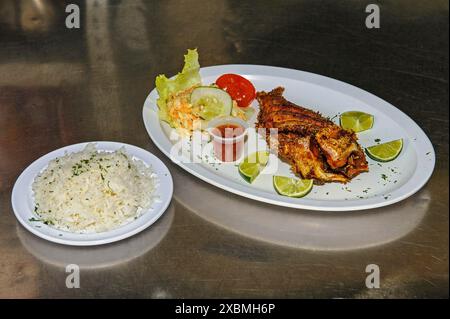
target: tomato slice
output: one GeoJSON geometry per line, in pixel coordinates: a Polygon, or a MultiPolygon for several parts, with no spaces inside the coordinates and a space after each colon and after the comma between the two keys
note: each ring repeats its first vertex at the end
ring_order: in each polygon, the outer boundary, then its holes
{"type": "Polygon", "coordinates": [[[255,88],[251,82],[245,78],[239,75],[235,74],[225,74],[216,79],[216,85],[220,88],[226,91],[237,103],[239,107],[248,107],[253,100],[254,100],[256,96],[256,92],[255,88]]]}

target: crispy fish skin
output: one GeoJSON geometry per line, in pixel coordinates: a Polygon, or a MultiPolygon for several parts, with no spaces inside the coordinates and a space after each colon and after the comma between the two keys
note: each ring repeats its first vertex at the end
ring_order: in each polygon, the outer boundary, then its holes
{"type": "Polygon", "coordinates": [[[320,130],[315,134],[315,138],[322,150],[327,159],[328,163],[332,169],[336,169],[345,166],[347,162],[348,157],[354,152],[358,151],[358,146],[356,142],[356,136],[352,133],[344,130],[340,128],[335,125],[329,126],[320,130]]]}
{"type": "Polygon", "coordinates": [[[316,184],[321,184],[324,182],[338,182],[345,183],[349,180],[345,175],[328,171],[326,164],[321,158],[320,150],[319,152],[316,144],[314,146],[314,139],[310,136],[302,136],[292,133],[282,133],[278,135],[278,145],[274,144],[277,142],[271,144],[271,150],[277,150],[280,157],[291,165],[293,172],[307,179],[314,179],[316,184]]]}
{"type": "Polygon", "coordinates": [[[271,141],[268,133],[266,139],[271,149],[277,151],[281,159],[289,163],[292,167],[293,172],[304,178],[313,179],[316,183],[333,182],[345,183],[362,172],[368,171],[368,165],[363,150],[357,142],[357,136],[352,132],[346,131],[318,113],[295,104],[286,100],[283,96],[284,88],[278,87],[268,93],[259,91],[256,96],[260,106],[256,127],[269,129],[273,128],[278,130],[278,141],[271,141]]]}

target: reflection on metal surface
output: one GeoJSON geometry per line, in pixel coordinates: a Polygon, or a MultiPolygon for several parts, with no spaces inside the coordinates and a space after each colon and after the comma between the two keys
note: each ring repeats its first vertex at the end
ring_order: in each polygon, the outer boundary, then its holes
{"type": "Polygon", "coordinates": [[[172,173],[177,187],[174,196],[178,201],[200,216],[211,222],[230,230],[252,238],[276,244],[297,248],[316,250],[328,250],[333,251],[359,249],[388,243],[404,236],[413,230],[422,220],[428,209],[430,198],[428,190],[424,190],[412,197],[402,202],[386,207],[363,212],[341,212],[337,213],[304,211],[273,206],[242,198],[235,195],[224,196],[219,189],[193,178],[189,179],[180,175],[185,173],[178,170],[172,173]],[[238,199],[240,209],[236,210],[228,208],[233,207],[238,199]],[[176,183],[182,179],[184,183],[176,183]]]}
{"type": "Polygon", "coordinates": [[[56,244],[40,239],[29,232],[17,223],[17,234],[24,247],[32,254],[42,262],[64,268],[67,264],[76,264],[83,269],[92,269],[115,266],[132,260],[146,253],[158,245],[168,232],[171,226],[174,216],[174,204],[170,204],[163,216],[154,224],[147,229],[136,235],[127,239],[108,245],[88,247],[75,247],[56,244]]]}
{"type": "Polygon", "coordinates": [[[20,24],[23,30],[27,32],[35,32],[44,33],[49,31],[52,27],[56,21],[56,12],[55,3],[51,1],[47,0],[28,0],[26,1],[21,1],[20,4],[21,9],[20,16],[20,24]]]}
{"type": "Polygon", "coordinates": [[[69,85],[75,85],[80,83],[85,77],[86,67],[80,63],[65,63],[61,62],[43,63],[31,63],[33,62],[22,63],[14,62],[10,63],[0,64],[0,74],[5,76],[0,76],[0,86],[4,86],[8,85],[13,86],[37,86],[36,83],[43,84],[47,86],[58,86],[62,84],[69,85]]]}
{"type": "Polygon", "coordinates": [[[147,34],[141,31],[145,29],[146,18],[144,14],[146,9],[145,4],[142,0],[136,0],[129,3],[121,9],[121,14],[116,17],[113,22],[114,24],[114,29],[113,33],[115,36],[120,38],[120,40],[128,49],[136,51],[143,51],[147,52],[150,48],[150,44],[146,35],[147,34]],[[127,22],[133,20],[132,24],[127,22]]]}
{"type": "Polygon", "coordinates": [[[151,297],[155,299],[168,299],[173,298],[170,293],[165,289],[161,289],[163,288],[156,287],[153,292],[152,291],[151,297]]]}
{"type": "Polygon", "coordinates": [[[3,28],[29,36],[35,36],[46,35],[54,31],[64,16],[64,7],[68,0],[2,0],[0,3],[0,23],[3,28]]]}
{"type": "Polygon", "coordinates": [[[89,60],[90,82],[90,96],[94,114],[99,115],[95,117],[97,128],[104,136],[110,136],[112,132],[118,132],[122,135],[125,127],[122,120],[122,109],[119,104],[119,90],[118,77],[116,63],[114,59],[114,50],[111,43],[112,39],[112,35],[110,31],[110,18],[111,14],[108,10],[108,1],[93,0],[86,3],[86,32],[89,60]],[[103,115],[108,113],[108,118],[103,115]],[[110,123],[115,123],[113,128],[110,123]]]}

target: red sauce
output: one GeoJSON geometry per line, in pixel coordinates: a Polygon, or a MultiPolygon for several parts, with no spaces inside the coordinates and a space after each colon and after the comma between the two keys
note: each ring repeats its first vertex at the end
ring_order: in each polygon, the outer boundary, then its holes
{"type": "Polygon", "coordinates": [[[243,139],[244,128],[238,125],[234,124],[224,124],[216,127],[213,131],[213,135],[216,135],[213,138],[213,143],[215,156],[220,160],[224,162],[229,162],[236,161],[241,155],[243,150],[244,144],[244,137],[243,139]]]}
{"type": "Polygon", "coordinates": [[[220,136],[223,137],[229,138],[237,136],[241,134],[242,134],[243,130],[239,125],[231,124],[223,124],[225,125],[216,126],[218,127],[214,128],[220,132],[220,136]]]}

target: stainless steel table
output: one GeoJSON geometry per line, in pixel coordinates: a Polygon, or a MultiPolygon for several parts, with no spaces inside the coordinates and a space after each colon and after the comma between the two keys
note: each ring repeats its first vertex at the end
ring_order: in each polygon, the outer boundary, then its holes
{"type": "Polygon", "coordinates": [[[366,29],[365,1],[91,1],[80,3],[81,29],[65,28],[65,2],[47,0],[25,1],[3,0],[0,7],[0,297],[52,298],[57,297],[136,297],[154,298],[225,297],[351,298],[448,297],[449,172],[448,167],[448,1],[391,0],[381,3],[381,29],[366,29]],[[265,64],[300,69],[336,78],[367,90],[390,102],[413,118],[431,138],[437,154],[436,170],[426,187],[408,200],[387,208],[347,213],[309,212],[262,204],[223,191],[197,179],[170,162],[150,141],[141,118],[142,105],[158,73],[174,74],[180,69],[185,49],[198,47],[202,66],[233,63],[265,64]],[[75,248],[48,243],[27,232],[15,219],[10,202],[12,186],[19,173],[36,158],[54,149],[74,143],[95,140],[109,140],[126,142],[148,149],[166,162],[174,176],[175,190],[173,201],[164,217],[153,226],[135,237],[103,247],[75,248]],[[66,265],[72,262],[81,266],[81,289],[66,288],[66,265]],[[369,263],[380,267],[381,283],[380,289],[368,289],[365,283],[369,263]],[[285,225],[296,225],[297,231],[288,230],[285,225]]]}

